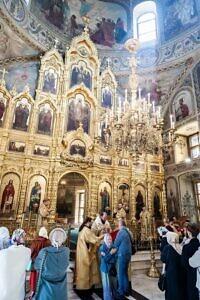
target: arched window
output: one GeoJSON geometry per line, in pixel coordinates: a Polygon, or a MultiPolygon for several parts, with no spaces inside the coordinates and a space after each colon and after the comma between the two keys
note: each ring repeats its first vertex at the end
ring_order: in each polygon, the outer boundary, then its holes
{"type": "Polygon", "coordinates": [[[133,18],[134,38],[137,38],[142,43],[154,41],[157,39],[157,32],[156,11],[156,5],[154,1],[145,1],[135,6],[133,14],[133,18]]]}

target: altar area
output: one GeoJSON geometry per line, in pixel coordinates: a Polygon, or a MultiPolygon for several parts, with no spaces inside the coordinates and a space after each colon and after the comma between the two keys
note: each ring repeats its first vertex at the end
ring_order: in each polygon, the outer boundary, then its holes
{"type": "MultiPolygon", "coordinates": [[[[44,199],[48,199],[48,206],[50,213],[48,217],[48,225],[53,227],[57,223],[62,224],[65,219],[71,224],[78,226],[86,215],[95,217],[98,212],[106,209],[110,222],[114,224],[113,215],[121,202],[126,212],[126,219],[129,226],[133,228],[137,225],[144,207],[146,212],[146,219],[153,220],[152,225],[166,216],[166,202],[163,161],[163,142],[162,138],[163,122],[160,108],[150,101],[150,95],[147,100],[141,97],[141,92],[137,85],[135,53],[137,49],[137,42],[132,39],[128,40],[125,45],[127,53],[131,54],[129,88],[119,91],[117,82],[108,60],[106,69],[101,72],[97,49],[89,37],[87,25],[82,34],[72,40],[70,48],[66,48],[64,60],[55,46],[42,56],[38,73],[38,80],[36,92],[34,96],[30,94],[29,86],[24,86],[23,92],[17,94],[15,86],[10,91],[6,88],[5,83],[6,69],[0,82],[0,100],[4,107],[1,126],[0,161],[1,176],[0,198],[1,204],[0,217],[1,223],[11,228],[21,226],[31,230],[41,225],[41,220],[39,216],[39,208],[44,199]]],[[[144,232],[146,239],[151,232],[144,232]]],[[[149,228],[147,222],[145,228],[149,228]]]]}

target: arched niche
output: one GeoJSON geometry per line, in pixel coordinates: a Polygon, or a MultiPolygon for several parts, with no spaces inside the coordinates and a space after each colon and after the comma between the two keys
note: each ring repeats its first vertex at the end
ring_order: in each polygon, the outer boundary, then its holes
{"type": "Polygon", "coordinates": [[[46,192],[46,178],[41,175],[35,175],[31,177],[28,185],[26,201],[24,210],[27,211],[32,211],[30,212],[38,213],[38,209],[40,205],[40,203],[44,200],[46,192]]]}
{"type": "Polygon", "coordinates": [[[58,218],[67,218],[71,223],[80,224],[82,223],[85,215],[86,207],[87,189],[88,183],[86,179],[82,174],[74,172],[70,172],[62,176],[58,184],[57,196],[57,200],[56,211],[58,218]]]}
{"type": "Polygon", "coordinates": [[[119,203],[123,203],[126,207],[126,205],[129,206],[130,196],[130,188],[128,184],[126,183],[122,183],[118,185],[118,201],[119,203]]]}
{"type": "Polygon", "coordinates": [[[135,195],[136,211],[135,216],[136,220],[139,220],[140,219],[140,215],[143,209],[146,205],[146,199],[145,195],[146,193],[145,189],[143,185],[138,184],[135,188],[135,195]]]}
{"type": "Polygon", "coordinates": [[[162,218],[162,205],[161,201],[162,197],[162,192],[160,188],[159,187],[155,187],[153,194],[153,215],[156,221],[157,220],[161,220],[162,218]]]}
{"type": "Polygon", "coordinates": [[[98,211],[100,212],[105,211],[109,214],[110,214],[112,205],[111,200],[111,192],[112,194],[111,184],[109,182],[105,181],[101,182],[103,183],[100,183],[98,191],[98,200],[99,198],[98,205],[98,211]]]}
{"type": "Polygon", "coordinates": [[[5,174],[2,179],[0,187],[0,219],[15,219],[18,208],[19,199],[20,187],[20,178],[18,174],[10,172],[10,173],[5,174]]]}

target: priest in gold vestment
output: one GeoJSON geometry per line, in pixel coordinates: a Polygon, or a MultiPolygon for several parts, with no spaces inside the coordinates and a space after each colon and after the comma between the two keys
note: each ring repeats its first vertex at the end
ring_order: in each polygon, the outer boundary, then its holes
{"type": "Polygon", "coordinates": [[[99,246],[101,240],[103,236],[98,237],[91,231],[92,219],[88,217],[86,219],[80,227],[79,232],[76,251],[75,280],[76,290],[88,290],[92,288],[92,286],[100,283],[100,276],[99,265],[97,259],[97,250],[99,246]]]}

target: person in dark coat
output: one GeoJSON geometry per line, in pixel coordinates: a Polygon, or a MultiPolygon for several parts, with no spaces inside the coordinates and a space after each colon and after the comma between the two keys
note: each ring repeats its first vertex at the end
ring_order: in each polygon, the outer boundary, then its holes
{"type": "Polygon", "coordinates": [[[164,264],[165,262],[166,279],[166,283],[165,300],[183,300],[182,293],[182,280],[181,255],[182,249],[179,243],[179,235],[173,232],[167,232],[166,236],[167,238],[168,245],[165,246],[161,254],[161,259],[164,264]]]}
{"type": "Polygon", "coordinates": [[[187,300],[199,300],[199,295],[198,290],[196,287],[197,276],[196,269],[192,268],[189,264],[189,260],[194,254],[198,249],[200,245],[199,241],[197,237],[199,233],[199,230],[196,224],[189,224],[187,227],[187,233],[190,239],[189,243],[185,244],[183,247],[182,253],[181,260],[182,265],[185,270],[187,283],[187,300]]]}

